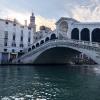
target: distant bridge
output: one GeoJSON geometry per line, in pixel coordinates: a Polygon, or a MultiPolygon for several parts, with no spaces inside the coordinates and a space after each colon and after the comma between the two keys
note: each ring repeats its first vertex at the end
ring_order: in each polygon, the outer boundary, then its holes
{"type": "Polygon", "coordinates": [[[77,55],[77,54],[82,53],[83,53],[89,57],[93,60],[98,64],[100,64],[100,47],[99,43],[95,43],[84,41],[75,40],[69,39],[63,39],[59,38],[56,34],[53,33],[44,38],[31,45],[31,46],[24,50],[25,54],[18,58],[13,61],[13,63],[17,63],[30,64],[62,64],[70,62],[70,59],[77,55]]]}

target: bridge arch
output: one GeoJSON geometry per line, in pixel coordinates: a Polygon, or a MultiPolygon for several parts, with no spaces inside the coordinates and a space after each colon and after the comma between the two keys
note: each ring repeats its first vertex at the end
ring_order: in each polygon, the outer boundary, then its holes
{"type": "Polygon", "coordinates": [[[50,38],[50,40],[56,39],[56,37],[57,39],[56,34],[52,34],[50,38]]]}
{"type": "Polygon", "coordinates": [[[79,40],[79,29],[78,28],[74,28],[71,33],[71,39],[79,40]]]}
{"type": "Polygon", "coordinates": [[[32,49],[35,49],[35,45],[34,46],[33,44],[32,49]]]}
{"type": "Polygon", "coordinates": [[[38,44],[37,42],[36,47],[39,47],[39,43],[38,44]]]}
{"type": "MultiPolygon", "coordinates": [[[[100,60],[99,57],[98,59],[99,55],[97,55],[99,49],[97,48],[93,47],[93,48],[87,45],[85,47],[84,43],[83,45],[78,44],[77,40],[76,42],[72,41],[68,42],[70,41],[57,40],[55,41],[49,41],[46,45],[42,45],[41,47],[31,51],[19,58],[21,61],[21,62],[25,63],[38,61],[37,59],[39,58],[40,60],[42,54],[42,59],[43,57],[46,58],[53,60],[54,63],[54,55],[56,59],[59,58],[59,62],[58,63],[60,62],[60,58],[59,53],[62,57],[62,53],[66,52],[65,51],[65,49],[59,50],[61,49],[58,48],[66,48],[66,49],[68,52],[67,51],[64,55],[63,53],[64,57],[68,56],[66,57],[70,57],[69,53],[70,55],[72,52],[72,55],[74,55],[78,53],[82,53],[86,55],[90,58],[94,60],[96,63],[100,64],[100,60]],[[46,54],[51,55],[53,56],[51,57],[52,56],[48,57],[46,56],[44,52],[45,52],[47,51],[49,52],[46,54]],[[48,50],[52,50],[51,49],[55,50],[53,52],[48,50]],[[94,49],[98,49],[96,52],[92,52],[94,51],[96,50],[94,49]],[[58,49],[53,49],[53,48],[57,48],[58,49]],[[51,53],[53,54],[48,54],[51,53]],[[57,55],[59,56],[56,56],[57,55]]],[[[16,61],[18,61],[17,59],[16,61]]],[[[56,62],[57,64],[57,61],[56,62]]]]}
{"type": "Polygon", "coordinates": [[[69,63],[69,62],[72,58],[76,57],[76,55],[80,54],[80,52],[71,48],[65,47],[50,47],[52,48],[48,48],[40,53],[36,58],[34,61],[35,64],[64,64],[69,63]]]}
{"type": "Polygon", "coordinates": [[[31,51],[31,48],[28,48],[28,52],[31,51]]]}
{"type": "Polygon", "coordinates": [[[49,41],[49,37],[46,37],[45,42],[49,41]]]}
{"type": "Polygon", "coordinates": [[[100,42],[100,28],[97,28],[93,30],[92,33],[92,42],[100,42]]]}
{"type": "Polygon", "coordinates": [[[90,41],[90,32],[88,28],[85,28],[81,30],[81,40],[86,41],[90,41]]]}
{"type": "Polygon", "coordinates": [[[40,44],[43,44],[44,42],[44,40],[42,40],[41,39],[40,44]]]}

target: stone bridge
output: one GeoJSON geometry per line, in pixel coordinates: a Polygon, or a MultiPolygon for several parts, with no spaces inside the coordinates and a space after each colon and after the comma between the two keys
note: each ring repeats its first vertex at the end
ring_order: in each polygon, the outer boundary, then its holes
{"type": "Polygon", "coordinates": [[[75,57],[77,54],[82,53],[83,53],[92,59],[98,64],[100,64],[100,47],[98,43],[95,43],[83,41],[68,39],[60,39],[56,34],[52,34],[50,35],[45,38],[38,41],[26,49],[24,50],[25,54],[18,58],[13,61],[13,63],[31,64],[62,64],[69,63],[71,58],[75,57]]]}

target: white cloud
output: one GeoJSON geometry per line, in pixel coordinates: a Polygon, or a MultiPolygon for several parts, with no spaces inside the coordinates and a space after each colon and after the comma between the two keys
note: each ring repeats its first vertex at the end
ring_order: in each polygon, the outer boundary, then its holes
{"type": "MultiPolygon", "coordinates": [[[[23,13],[11,10],[12,9],[5,9],[1,14],[0,12],[1,16],[0,17],[6,19],[11,19],[9,20],[17,19],[20,23],[24,25],[25,24],[25,20],[27,20],[28,25],[29,24],[30,18],[31,13],[29,13],[25,12],[27,13],[23,13]]],[[[39,27],[43,25],[44,25],[51,28],[53,31],[55,28],[55,24],[56,20],[54,19],[48,19],[43,17],[39,15],[37,15],[36,18],[36,22],[37,30],[39,30],[39,27]]]]}
{"type": "Polygon", "coordinates": [[[43,25],[49,27],[53,30],[55,29],[55,24],[56,20],[54,19],[47,19],[41,16],[36,16],[36,18],[37,30],[39,30],[39,27],[43,25]]]}
{"type": "Polygon", "coordinates": [[[27,13],[24,13],[24,14],[20,12],[14,11],[9,9],[5,9],[4,12],[3,10],[1,14],[0,12],[0,16],[1,18],[13,20],[16,19],[22,24],[26,23],[25,22],[25,20],[28,20],[28,24],[29,22],[29,16],[31,16],[27,13]]]}
{"type": "Polygon", "coordinates": [[[74,18],[80,21],[100,21],[100,2],[97,0],[89,0],[91,1],[90,5],[86,6],[77,6],[72,10],[72,14],[73,18],[74,18]]]}

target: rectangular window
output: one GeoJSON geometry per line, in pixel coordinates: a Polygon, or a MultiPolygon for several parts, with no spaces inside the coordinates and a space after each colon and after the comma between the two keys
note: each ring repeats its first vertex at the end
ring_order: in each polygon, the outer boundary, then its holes
{"type": "Polygon", "coordinates": [[[28,38],[28,42],[30,42],[30,38],[28,38]]]}
{"type": "Polygon", "coordinates": [[[28,35],[28,42],[30,45],[31,39],[31,32],[29,30],[28,35]]]}
{"type": "Polygon", "coordinates": [[[23,36],[21,36],[21,43],[23,40],[23,36]]]}
{"type": "Polygon", "coordinates": [[[20,47],[22,47],[23,49],[24,46],[21,42],[20,47]]]}
{"type": "Polygon", "coordinates": [[[8,38],[8,31],[5,31],[4,34],[4,46],[7,46],[8,38]]]}
{"type": "Polygon", "coordinates": [[[5,24],[8,24],[8,21],[6,21],[5,24]]]}
{"type": "Polygon", "coordinates": [[[21,30],[21,35],[23,35],[23,30],[21,30]]]}
{"type": "Polygon", "coordinates": [[[12,43],[12,47],[16,47],[16,43],[12,43]]]}
{"type": "Polygon", "coordinates": [[[23,42],[23,30],[21,30],[21,34],[20,41],[23,42]]]}
{"type": "Polygon", "coordinates": [[[13,35],[13,40],[14,42],[16,37],[14,33],[13,35]]]}
{"type": "Polygon", "coordinates": [[[7,41],[4,41],[4,46],[7,46],[7,41]]]}
{"type": "Polygon", "coordinates": [[[7,52],[7,49],[4,49],[4,52],[7,52]]]}
{"type": "Polygon", "coordinates": [[[5,31],[4,34],[5,34],[4,39],[8,39],[8,31],[5,31]]]}
{"type": "Polygon", "coordinates": [[[31,27],[28,27],[28,30],[31,30],[31,27]]]}
{"type": "Polygon", "coordinates": [[[16,23],[14,23],[13,26],[16,26],[16,23]]]}

